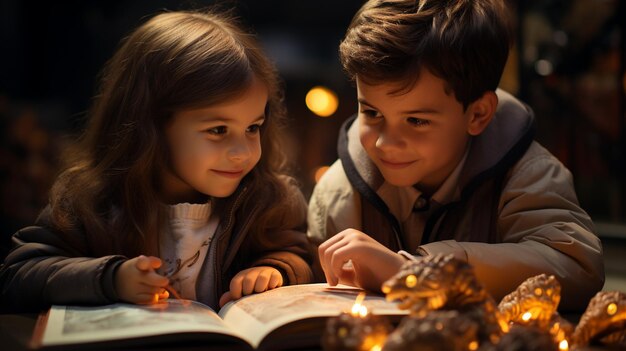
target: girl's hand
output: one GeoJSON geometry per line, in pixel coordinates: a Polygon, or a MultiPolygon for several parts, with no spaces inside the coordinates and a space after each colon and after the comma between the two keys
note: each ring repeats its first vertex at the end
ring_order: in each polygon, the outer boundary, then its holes
{"type": "Polygon", "coordinates": [[[161,266],[161,260],[156,257],[142,255],[124,262],[120,265],[115,274],[115,288],[120,300],[131,303],[144,304],[156,303],[160,299],[164,299],[170,296],[165,288],[169,283],[169,279],[155,272],[155,270],[161,266]]]}
{"type": "Polygon", "coordinates": [[[328,284],[334,286],[340,283],[358,287],[373,291],[380,291],[382,283],[395,274],[406,260],[400,255],[392,251],[363,232],[353,229],[347,229],[335,235],[320,245],[318,249],[320,262],[328,284]]]}
{"type": "Polygon", "coordinates": [[[222,295],[219,302],[220,308],[229,301],[238,299],[245,295],[249,295],[253,293],[259,293],[279,287],[283,285],[283,278],[281,273],[276,268],[264,266],[257,267],[254,267],[241,271],[231,280],[229,289],[230,290],[222,295]]]}

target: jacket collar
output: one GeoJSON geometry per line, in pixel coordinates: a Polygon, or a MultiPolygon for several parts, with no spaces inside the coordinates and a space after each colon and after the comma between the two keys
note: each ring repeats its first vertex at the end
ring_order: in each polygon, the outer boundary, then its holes
{"type": "MultiPolygon", "coordinates": [[[[534,134],[534,114],[530,108],[505,91],[498,89],[497,93],[499,101],[496,114],[483,133],[472,139],[465,158],[456,170],[458,183],[454,191],[460,190],[461,194],[469,191],[478,183],[500,169],[509,169],[523,154],[532,141],[534,134]]],[[[383,201],[378,194],[380,189],[384,193],[389,192],[392,185],[387,184],[374,163],[370,160],[360,142],[358,134],[358,123],[353,123],[356,119],[356,114],[346,121],[342,127],[338,143],[338,152],[344,166],[347,176],[358,191],[379,208],[383,207],[388,211],[383,201]]],[[[420,195],[413,187],[407,187],[395,190],[415,199],[420,195]]],[[[447,197],[443,201],[459,196],[447,197]]]]}

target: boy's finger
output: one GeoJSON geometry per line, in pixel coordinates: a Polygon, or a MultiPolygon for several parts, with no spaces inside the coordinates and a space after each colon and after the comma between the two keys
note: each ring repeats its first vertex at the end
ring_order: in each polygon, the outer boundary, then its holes
{"type": "Polygon", "coordinates": [[[354,267],[351,266],[353,265],[347,265],[347,264],[342,267],[341,271],[338,276],[338,281],[340,284],[344,284],[352,286],[357,286],[356,281],[356,275],[354,267]]]}
{"type": "Polygon", "coordinates": [[[320,260],[324,262],[323,266],[324,272],[326,276],[327,281],[332,287],[338,283],[338,275],[340,271],[333,263],[336,259],[337,251],[345,247],[349,244],[349,241],[341,240],[328,247],[324,254],[324,258],[320,257],[320,260]]]}
{"type": "Polygon", "coordinates": [[[352,255],[352,251],[350,246],[346,245],[342,247],[337,249],[334,253],[330,263],[331,272],[332,272],[335,285],[339,282],[339,277],[342,273],[344,269],[344,265],[350,265],[350,260],[352,255]]]}
{"type": "Polygon", "coordinates": [[[320,251],[325,250],[330,246],[331,246],[338,241],[342,240],[345,234],[345,230],[336,234],[319,245],[319,249],[320,251]]]}

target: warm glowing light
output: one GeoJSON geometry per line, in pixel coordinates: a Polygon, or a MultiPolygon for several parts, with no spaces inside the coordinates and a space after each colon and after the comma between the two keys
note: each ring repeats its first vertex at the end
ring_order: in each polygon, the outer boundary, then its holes
{"type": "Polygon", "coordinates": [[[360,317],[364,317],[367,316],[368,312],[368,309],[364,306],[360,306],[359,311],[359,315],[360,317]]]}
{"type": "Polygon", "coordinates": [[[412,275],[407,276],[405,280],[405,285],[409,288],[415,287],[417,284],[417,279],[415,275],[411,274],[412,275]]]}
{"type": "Polygon", "coordinates": [[[532,315],[532,313],[531,312],[527,312],[523,314],[521,318],[522,318],[522,320],[527,322],[528,321],[531,319],[532,315]]]}
{"type": "Polygon", "coordinates": [[[559,344],[559,350],[561,350],[565,351],[569,349],[569,344],[567,340],[562,340],[559,344]]]}
{"type": "Polygon", "coordinates": [[[369,350],[372,351],[378,351],[382,350],[382,347],[379,345],[375,345],[369,350]]]}
{"type": "Polygon", "coordinates": [[[534,290],[534,294],[537,296],[541,296],[542,293],[542,289],[541,288],[537,288],[534,290]]]}
{"type": "Polygon", "coordinates": [[[366,307],[362,305],[362,301],[363,301],[365,297],[365,293],[361,291],[357,297],[351,311],[351,313],[354,317],[361,316],[359,317],[364,317],[367,315],[368,311],[366,307]]]}
{"type": "Polygon", "coordinates": [[[314,177],[316,183],[319,182],[319,181],[323,175],[329,168],[328,166],[321,166],[315,170],[314,177]]]}
{"type": "Polygon", "coordinates": [[[612,316],[613,315],[617,312],[617,305],[614,303],[612,303],[607,306],[607,313],[612,316]]]}
{"type": "Polygon", "coordinates": [[[479,344],[478,343],[477,341],[473,341],[468,344],[468,349],[473,351],[478,349],[479,344]]]}
{"type": "Polygon", "coordinates": [[[314,113],[319,116],[323,117],[327,117],[332,115],[337,109],[339,102],[337,96],[334,92],[327,88],[322,86],[316,86],[311,89],[307,94],[305,98],[305,102],[307,107],[314,113]]]}

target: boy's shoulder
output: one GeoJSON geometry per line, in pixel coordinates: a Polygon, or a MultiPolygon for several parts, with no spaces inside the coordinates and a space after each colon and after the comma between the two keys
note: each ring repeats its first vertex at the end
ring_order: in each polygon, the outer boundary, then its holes
{"type": "Polygon", "coordinates": [[[359,229],[361,227],[360,223],[361,199],[359,193],[353,187],[344,171],[341,161],[337,159],[321,178],[315,187],[309,203],[308,214],[308,235],[322,241],[328,233],[335,233],[340,230],[351,228],[359,229]]]}
{"type": "Polygon", "coordinates": [[[570,173],[566,166],[554,155],[537,141],[533,141],[524,154],[515,165],[511,168],[511,177],[524,177],[543,176],[551,169],[553,170],[558,169],[568,174],[570,173]]]}
{"type": "Polygon", "coordinates": [[[340,197],[351,196],[354,190],[352,185],[346,174],[341,160],[337,159],[322,176],[314,188],[314,195],[318,196],[323,195],[335,198],[340,197]]]}

